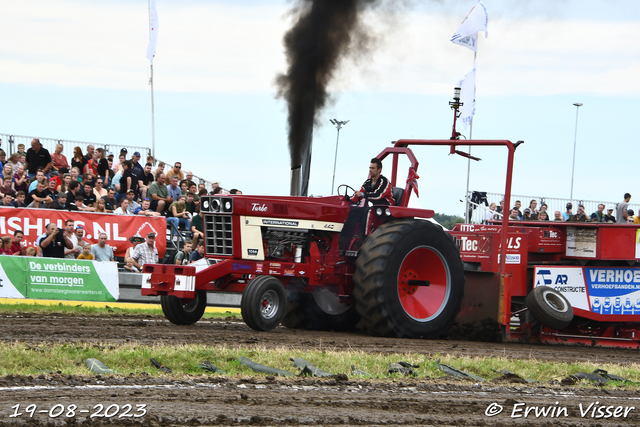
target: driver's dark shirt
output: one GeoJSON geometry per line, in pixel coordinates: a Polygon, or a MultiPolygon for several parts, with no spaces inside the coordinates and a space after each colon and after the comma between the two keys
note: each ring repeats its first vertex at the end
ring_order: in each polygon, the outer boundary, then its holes
{"type": "Polygon", "coordinates": [[[394,205],[395,202],[392,196],[392,188],[387,178],[382,175],[380,175],[377,181],[374,181],[370,178],[365,181],[360,190],[366,199],[376,205],[394,205]]]}

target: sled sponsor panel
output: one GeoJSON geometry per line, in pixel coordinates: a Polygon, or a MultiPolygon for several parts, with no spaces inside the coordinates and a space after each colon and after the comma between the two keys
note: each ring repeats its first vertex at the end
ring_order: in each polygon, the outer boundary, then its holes
{"type": "Polygon", "coordinates": [[[563,294],[569,301],[573,307],[599,314],[610,315],[640,314],[640,268],[610,267],[534,267],[534,286],[545,285],[553,288],[563,294]]]}
{"type": "Polygon", "coordinates": [[[92,301],[117,301],[119,294],[119,283],[117,267],[117,263],[66,259],[6,256],[0,256],[0,297],[7,298],[23,298],[92,301]]]}

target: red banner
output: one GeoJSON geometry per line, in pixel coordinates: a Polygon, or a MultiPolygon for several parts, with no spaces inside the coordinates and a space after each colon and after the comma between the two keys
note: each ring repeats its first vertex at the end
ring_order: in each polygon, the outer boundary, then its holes
{"type": "Polygon", "coordinates": [[[45,209],[7,208],[0,208],[0,236],[13,236],[14,230],[21,230],[24,234],[23,245],[35,247],[35,243],[38,237],[43,234],[46,224],[53,222],[60,228],[64,228],[64,222],[68,219],[72,219],[75,226],[82,226],[85,231],[83,239],[91,243],[97,243],[99,233],[106,233],[108,239],[107,243],[114,249],[115,256],[124,257],[127,248],[133,245],[128,241],[131,236],[138,235],[144,237],[150,232],[157,233],[156,246],[161,260],[164,255],[166,247],[166,218],[160,217],[156,219],[137,215],[122,215],[95,213],[84,213],[45,209]]]}

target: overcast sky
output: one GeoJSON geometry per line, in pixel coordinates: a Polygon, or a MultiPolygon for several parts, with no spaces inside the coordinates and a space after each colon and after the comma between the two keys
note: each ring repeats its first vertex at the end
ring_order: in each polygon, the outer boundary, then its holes
{"type": "MultiPolygon", "coordinates": [[[[576,199],[619,201],[625,192],[640,195],[634,174],[640,148],[634,109],[640,98],[640,1],[595,0],[545,0],[529,1],[487,0],[489,38],[480,37],[477,59],[477,109],[473,127],[473,138],[525,140],[516,153],[513,192],[538,197],[569,198],[577,101],[584,104],[579,111],[574,195],[576,199]]],[[[288,194],[290,173],[285,102],[275,98],[274,78],[287,67],[281,38],[291,25],[291,1],[175,1],[157,0],[159,35],[154,71],[157,158],[182,161],[184,168],[229,188],[240,188],[247,194],[288,194]]],[[[147,0],[108,1],[77,0],[0,0],[0,132],[112,144],[151,146],[149,62],[145,56],[148,39],[147,0]]],[[[441,139],[451,135],[452,113],[448,106],[455,84],[472,68],[474,52],[448,41],[476,0],[397,2],[400,6],[366,14],[365,19],[378,43],[371,54],[357,62],[344,61],[330,86],[333,101],[322,113],[314,135],[310,193],[330,194],[336,138],[330,119],[351,120],[341,131],[336,181],[358,187],[367,176],[369,159],[400,138],[441,139]]],[[[468,163],[461,157],[447,156],[448,149],[415,149],[419,162],[420,205],[440,212],[461,215],[468,163]]],[[[475,190],[503,193],[506,150],[493,148],[477,151],[483,162],[471,165],[471,187],[475,190]]],[[[469,129],[458,129],[469,138],[469,129]]]]}

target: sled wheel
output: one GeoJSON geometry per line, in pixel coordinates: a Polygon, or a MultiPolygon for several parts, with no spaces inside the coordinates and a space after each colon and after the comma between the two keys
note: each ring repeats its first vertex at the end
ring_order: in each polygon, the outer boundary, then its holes
{"type": "Polygon", "coordinates": [[[277,327],[285,315],[287,303],[286,292],[282,282],[275,277],[266,275],[267,276],[258,276],[250,281],[245,288],[242,295],[241,304],[241,312],[244,322],[251,328],[258,331],[268,331],[277,327]]]}
{"type": "Polygon", "coordinates": [[[459,311],[463,297],[465,280],[461,258],[452,238],[440,228],[426,221],[408,220],[393,222],[381,225],[369,236],[361,248],[356,264],[356,272],[354,276],[354,295],[356,302],[356,309],[364,325],[374,335],[416,338],[434,338],[446,332],[453,323],[459,311]]]}
{"type": "Polygon", "coordinates": [[[178,325],[189,325],[195,323],[200,320],[206,308],[207,300],[207,296],[206,291],[202,290],[196,292],[196,296],[191,299],[183,299],[168,295],[161,296],[161,307],[166,318],[171,322],[178,325]]]}
{"type": "Polygon", "coordinates": [[[562,294],[550,287],[546,286],[536,286],[528,295],[526,299],[526,305],[533,317],[545,327],[556,330],[561,330],[569,326],[573,319],[574,315],[573,309],[568,301],[562,294]]]}
{"type": "Polygon", "coordinates": [[[287,294],[287,311],[281,325],[291,329],[299,329],[323,331],[333,330],[334,331],[342,331],[353,330],[359,319],[354,307],[350,307],[345,311],[337,314],[323,310],[316,300],[313,294],[308,292],[294,291],[287,294]]]}

